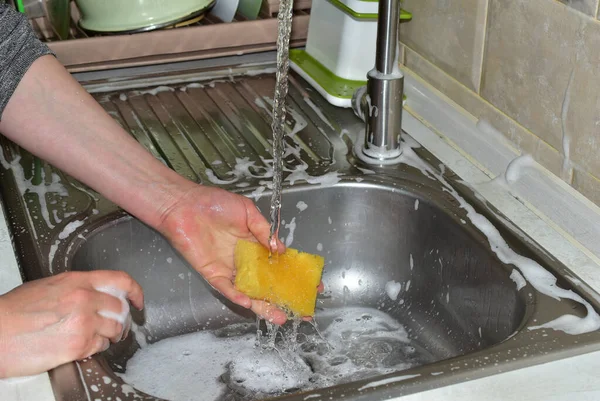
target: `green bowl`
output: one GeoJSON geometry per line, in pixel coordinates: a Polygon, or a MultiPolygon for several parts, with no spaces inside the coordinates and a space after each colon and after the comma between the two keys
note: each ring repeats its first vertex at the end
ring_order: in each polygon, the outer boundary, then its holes
{"type": "Polygon", "coordinates": [[[81,13],[80,26],[86,31],[110,33],[117,32],[141,31],[159,28],[194,17],[204,12],[213,5],[214,0],[179,0],[175,1],[169,0],[75,0],[81,13]]]}

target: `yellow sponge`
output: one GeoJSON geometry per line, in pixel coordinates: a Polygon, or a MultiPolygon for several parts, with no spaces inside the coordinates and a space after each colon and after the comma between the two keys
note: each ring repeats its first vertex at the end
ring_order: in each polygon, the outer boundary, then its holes
{"type": "Polygon", "coordinates": [[[324,264],[324,257],[301,252],[295,249],[287,248],[286,252],[279,255],[274,254],[269,260],[269,250],[258,243],[241,240],[236,244],[235,255],[235,263],[237,272],[235,282],[237,289],[252,298],[268,301],[288,311],[297,316],[313,316],[314,312],[317,294],[317,288],[320,282],[324,264]]]}

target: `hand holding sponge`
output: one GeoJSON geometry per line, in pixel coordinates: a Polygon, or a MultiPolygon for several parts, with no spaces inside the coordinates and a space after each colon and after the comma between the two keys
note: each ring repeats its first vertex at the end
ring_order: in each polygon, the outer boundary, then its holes
{"type": "Polygon", "coordinates": [[[320,256],[301,252],[295,249],[288,248],[285,253],[269,257],[269,250],[258,243],[241,240],[236,243],[235,254],[235,264],[237,272],[235,282],[237,289],[252,298],[267,301],[298,317],[314,316],[317,293],[317,288],[320,283],[324,264],[324,258],[320,256]]]}

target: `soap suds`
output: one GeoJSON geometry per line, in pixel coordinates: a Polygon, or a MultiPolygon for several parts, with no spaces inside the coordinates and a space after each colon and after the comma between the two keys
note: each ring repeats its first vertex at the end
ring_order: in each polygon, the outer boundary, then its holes
{"type": "Polygon", "coordinates": [[[137,92],[134,91],[133,94],[138,94],[143,95],[147,94],[155,96],[160,93],[165,92],[174,92],[175,90],[174,88],[167,86],[159,86],[153,89],[137,92]]]}
{"type": "Polygon", "coordinates": [[[513,184],[518,181],[525,168],[535,168],[536,163],[534,159],[529,154],[525,154],[512,160],[508,165],[505,170],[504,174],[498,177],[492,181],[503,180],[503,184],[509,185],[513,184]]]}
{"type": "Polygon", "coordinates": [[[363,386],[358,389],[358,391],[363,391],[370,388],[373,388],[389,384],[407,380],[410,379],[421,376],[419,375],[421,374],[415,374],[411,375],[404,375],[390,378],[376,381],[370,383],[363,386]]]}
{"type": "Polygon", "coordinates": [[[263,163],[267,163],[267,166],[257,166],[253,160],[252,162],[249,157],[236,158],[236,163],[233,170],[226,173],[234,178],[228,180],[224,180],[217,177],[212,169],[206,169],[205,172],[209,181],[216,185],[227,185],[235,183],[244,178],[270,178],[273,174],[273,170],[271,165],[268,160],[262,159],[263,163]],[[264,169],[264,173],[260,174],[257,172],[264,169]]]}
{"type": "Polygon", "coordinates": [[[296,224],[295,217],[293,217],[289,224],[285,224],[285,228],[289,230],[289,232],[286,238],[285,243],[286,247],[288,247],[292,245],[294,238],[294,233],[296,228],[296,224]]]}
{"type": "Polygon", "coordinates": [[[510,278],[515,282],[517,287],[517,291],[521,290],[522,288],[526,286],[526,281],[524,277],[520,274],[518,270],[514,269],[513,268],[512,274],[511,272],[510,278]]]}
{"type": "MultiPolygon", "coordinates": [[[[202,331],[166,339],[142,348],[128,361],[123,379],[141,391],[161,398],[180,401],[197,400],[200,393],[203,400],[218,400],[231,391],[238,395],[247,395],[252,398],[267,398],[283,394],[288,389],[307,391],[400,371],[425,363],[429,357],[422,355],[411,344],[405,328],[387,314],[372,308],[348,307],[328,309],[319,313],[316,318],[320,331],[320,335],[309,323],[302,323],[299,328],[290,324],[279,330],[286,330],[285,337],[270,331],[270,336],[262,339],[260,346],[256,346],[256,325],[248,323],[235,324],[213,331],[202,331]]],[[[388,384],[401,379],[392,377],[388,384]]],[[[378,386],[381,381],[373,382],[370,386],[378,386]]]]}
{"type": "Polygon", "coordinates": [[[122,327],[120,336],[119,341],[123,339],[123,335],[128,331],[131,326],[131,320],[130,309],[129,304],[126,297],[127,295],[125,291],[112,287],[97,287],[96,290],[103,293],[110,295],[119,299],[122,305],[122,309],[120,313],[116,313],[112,311],[99,309],[98,314],[106,318],[114,320],[120,323],[122,327]]]}
{"type": "Polygon", "coordinates": [[[561,171],[561,178],[569,183],[572,177],[572,173],[570,155],[570,137],[567,131],[567,119],[569,110],[571,95],[571,89],[575,72],[574,66],[571,71],[565,92],[561,109],[562,150],[563,156],[563,161],[561,171]]]}
{"type": "Polygon", "coordinates": [[[286,181],[290,182],[291,185],[294,185],[296,181],[303,180],[310,184],[319,184],[322,186],[331,186],[336,184],[341,180],[340,175],[337,171],[327,172],[326,174],[319,176],[313,176],[309,175],[306,171],[308,167],[307,165],[300,165],[288,175],[285,180],[286,181]]]}
{"type": "MultiPolygon", "coordinates": [[[[7,170],[12,170],[15,180],[17,186],[21,195],[24,196],[28,193],[36,194],[40,205],[40,211],[45,222],[48,228],[54,228],[54,224],[51,221],[46,196],[50,194],[65,197],[69,195],[67,190],[62,184],[58,175],[52,172],[50,184],[46,182],[46,173],[44,168],[40,168],[40,177],[41,183],[35,186],[32,182],[34,177],[26,180],[22,165],[20,164],[21,156],[17,154],[10,164],[4,157],[4,152],[0,150],[0,164],[7,170]]],[[[36,215],[31,213],[28,203],[24,202],[30,215],[36,215]]]]}
{"type": "Polygon", "coordinates": [[[588,302],[580,296],[572,291],[557,287],[557,278],[545,269],[535,261],[518,254],[509,246],[499,232],[487,218],[480,214],[467,202],[456,191],[445,179],[444,177],[436,172],[419,158],[411,147],[409,143],[403,142],[402,162],[420,170],[426,175],[434,176],[444,186],[444,190],[457,200],[461,208],[465,210],[468,217],[476,228],[487,237],[491,249],[504,264],[515,266],[529,283],[538,291],[557,300],[562,298],[570,299],[583,305],[587,311],[586,317],[582,318],[570,314],[562,316],[550,322],[538,326],[528,327],[532,330],[542,328],[552,328],[556,330],[560,330],[572,335],[581,334],[600,329],[600,316],[588,302]]]}
{"type": "Polygon", "coordinates": [[[73,233],[76,229],[80,227],[84,224],[84,220],[76,220],[67,224],[59,234],[58,237],[61,241],[65,239],[73,233]]]}
{"type": "Polygon", "coordinates": [[[399,294],[402,288],[402,283],[400,283],[392,280],[385,283],[385,290],[388,296],[392,301],[396,301],[399,294]]]}
{"type": "Polygon", "coordinates": [[[266,189],[266,187],[265,186],[262,186],[258,187],[250,194],[247,196],[257,201],[261,198],[263,193],[266,189]]]}
{"type": "Polygon", "coordinates": [[[301,212],[307,209],[308,205],[304,202],[302,201],[298,201],[296,205],[296,208],[301,212]]]}
{"type": "Polygon", "coordinates": [[[356,168],[362,172],[363,173],[367,175],[371,175],[376,174],[376,172],[372,170],[369,169],[356,166],[356,168]]]}

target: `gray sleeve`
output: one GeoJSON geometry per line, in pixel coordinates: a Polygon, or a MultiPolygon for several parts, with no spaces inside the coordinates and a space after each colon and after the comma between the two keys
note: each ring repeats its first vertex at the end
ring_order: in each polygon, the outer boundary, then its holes
{"type": "Polygon", "coordinates": [[[0,118],[1,120],[3,111],[24,75],[36,59],[44,55],[52,54],[48,47],[37,38],[26,17],[5,4],[0,0],[0,118]]]}

